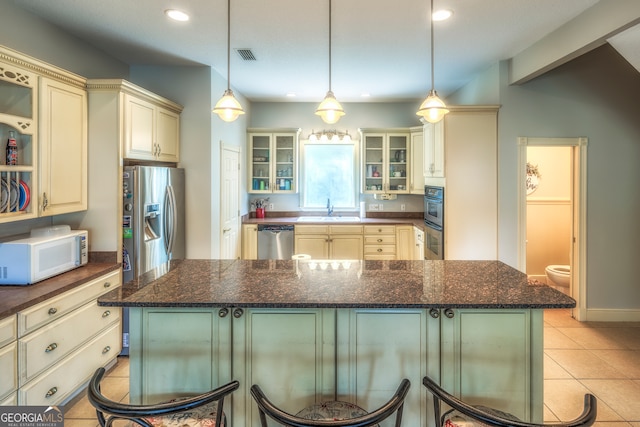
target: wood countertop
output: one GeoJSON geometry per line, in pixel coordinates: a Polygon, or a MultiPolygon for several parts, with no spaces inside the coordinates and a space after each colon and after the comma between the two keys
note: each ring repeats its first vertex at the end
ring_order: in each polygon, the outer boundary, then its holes
{"type": "Polygon", "coordinates": [[[575,300],[545,285],[529,283],[525,274],[499,261],[378,261],[362,260],[342,261],[320,260],[176,260],[98,298],[99,304],[105,306],[144,307],[258,307],[281,308],[529,308],[575,308],[575,300]]]}
{"type": "Polygon", "coordinates": [[[0,319],[7,317],[36,304],[88,282],[110,272],[120,268],[120,264],[110,263],[90,263],[70,271],[31,285],[18,286],[4,285],[0,286],[0,319]]]}

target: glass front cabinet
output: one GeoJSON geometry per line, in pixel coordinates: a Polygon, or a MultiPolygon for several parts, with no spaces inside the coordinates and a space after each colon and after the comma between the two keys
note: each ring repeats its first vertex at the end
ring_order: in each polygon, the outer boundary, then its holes
{"type": "Polygon", "coordinates": [[[37,179],[36,175],[37,153],[36,141],[37,125],[38,76],[11,64],[3,62],[0,57],[0,141],[2,141],[2,161],[0,161],[0,223],[36,217],[38,213],[37,204],[37,179]]]}
{"type": "Polygon", "coordinates": [[[249,193],[297,193],[298,159],[298,146],[300,129],[249,129],[248,133],[249,157],[248,161],[249,169],[248,189],[249,193]]]}
{"type": "Polygon", "coordinates": [[[393,193],[404,194],[410,192],[410,179],[411,175],[410,164],[410,132],[402,130],[376,130],[360,129],[361,134],[363,167],[362,168],[362,193],[393,193]]]}

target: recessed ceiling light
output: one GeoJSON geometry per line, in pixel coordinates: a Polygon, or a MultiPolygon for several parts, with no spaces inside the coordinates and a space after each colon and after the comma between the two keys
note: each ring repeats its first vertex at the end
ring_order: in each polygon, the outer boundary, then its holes
{"type": "Polygon", "coordinates": [[[165,10],[165,14],[170,18],[177,21],[188,21],[189,19],[189,15],[188,15],[184,12],[174,9],[167,9],[169,10],[165,10]]]}
{"type": "Polygon", "coordinates": [[[288,92],[286,95],[286,97],[296,97],[296,93],[292,92],[288,92]]]}
{"type": "Polygon", "coordinates": [[[453,10],[443,9],[441,10],[435,11],[432,16],[433,21],[442,21],[448,19],[453,15],[453,10]]]}
{"type": "Polygon", "coordinates": [[[364,92],[366,93],[362,93],[361,96],[361,97],[365,98],[370,97],[370,93],[364,92]]]}

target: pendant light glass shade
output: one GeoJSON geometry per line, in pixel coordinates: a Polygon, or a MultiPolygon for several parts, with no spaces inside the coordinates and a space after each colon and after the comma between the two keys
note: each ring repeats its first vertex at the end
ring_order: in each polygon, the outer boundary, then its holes
{"type": "Polygon", "coordinates": [[[345,113],[341,105],[337,100],[331,90],[329,90],[325,98],[319,105],[316,110],[315,114],[321,117],[324,122],[328,124],[335,124],[345,113]]]}
{"type": "Polygon", "coordinates": [[[245,114],[239,102],[235,97],[231,89],[227,89],[224,93],[223,97],[218,101],[212,111],[220,117],[223,121],[227,122],[231,122],[237,119],[240,115],[245,114]]]}
{"type": "Polygon", "coordinates": [[[431,49],[430,53],[431,65],[431,89],[426,99],[422,103],[416,114],[423,117],[428,123],[436,123],[443,119],[444,117],[449,111],[446,107],[445,103],[439,98],[434,87],[434,50],[433,7],[433,0],[431,0],[430,3],[429,19],[430,23],[430,37],[431,49]]]}
{"type": "Polygon", "coordinates": [[[316,109],[315,114],[321,117],[324,122],[328,124],[334,124],[339,121],[340,118],[345,115],[344,110],[333,94],[331,87],[331,79],[332,61],[331,38],[332,31],[331,20],[332,0],[329,0],[329,89],[324,99],[316,109]]]}
{"type": "Polygon", "coordinates": [[[240,115],[245,114],[239,102],[235,97],[232,90],[230,88],[230,14],[230,0],[228,0],[227,3],[227,77],[227,89],[220,100],[216,104],[213,109],[212,112],[216,114],[225,122],[234,122],[240,115]]]}
{"type": "Polygon", "coordinates": [[[449,111],[446,107],[445,103],[439,98],[437,93],[435,90],[431,90],[426,98],[421,105],[417,113],[416,114],[424,117],[427,122],[432,123],[436,123],[443,119],[444,117],[449,111]]]}

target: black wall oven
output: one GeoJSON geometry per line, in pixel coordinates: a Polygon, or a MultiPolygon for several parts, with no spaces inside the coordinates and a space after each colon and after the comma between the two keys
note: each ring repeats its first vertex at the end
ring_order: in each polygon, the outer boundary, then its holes
{"type": "Polygon", "coordinates": [[[444,187],[425,186],[424,207],[425,237],[425,259],[432,260],[444,260],[444,187]]]}

